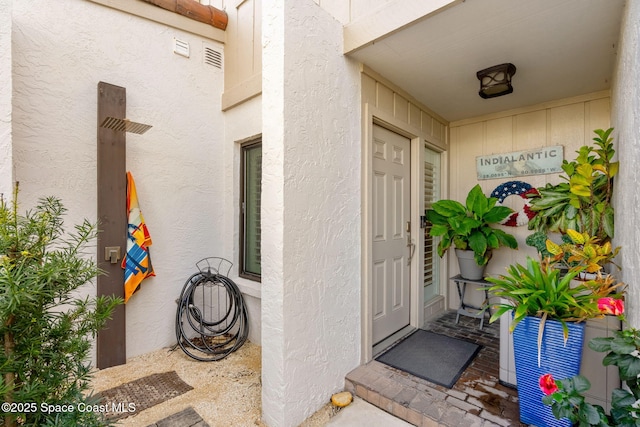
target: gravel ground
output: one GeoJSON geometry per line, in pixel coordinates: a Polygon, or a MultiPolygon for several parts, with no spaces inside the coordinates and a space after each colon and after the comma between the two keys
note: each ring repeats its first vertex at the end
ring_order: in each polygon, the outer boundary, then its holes
{"type": "MultiPolygon", "coordinates": [[[[145,427],[188,407],[192,407],[210,427],[267,427],[261,421],[261,347],[247,341],[242,347],[221,361],[213,362],[197,362],[186,355],[178,348],[173,351],[167,348],[129,359],[125,365],[95,371],[92,384],[95,393],[156,373],[175,371],[183,381],[192,386],[193,390],[118,421],[116,426],[137,427],[145,427]]],[[[323,427],[336,412],[335,408],[329,403],[300,425],[303,427],[323,427]]]]}

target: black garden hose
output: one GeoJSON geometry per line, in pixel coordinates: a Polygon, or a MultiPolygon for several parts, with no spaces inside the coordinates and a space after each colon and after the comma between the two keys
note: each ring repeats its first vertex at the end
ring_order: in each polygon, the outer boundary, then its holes
{"type": "Polygon", "coordinates": [[[248,318],[246,306],[242,294],[234,282],[214,269],[208,268],[192,275],[186,282],[181,292],[176,313],[176,336],[178,344],[187,355],[196,360],[203,361],[215,361],[223,359],[243,345],[248,336],[248,318]]]}

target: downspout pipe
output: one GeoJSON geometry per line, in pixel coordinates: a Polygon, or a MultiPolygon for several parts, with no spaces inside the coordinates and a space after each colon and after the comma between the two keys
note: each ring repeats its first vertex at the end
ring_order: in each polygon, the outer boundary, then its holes
{"type": "Polygon", "coordinates": [[[225,30],[228,22],[228,17],[225,11],[216,8],[212,6],[203,5],[194,0],[141,0],[146,2],[179,14],[194,20],[208,24],[218,29],[225,30]]]}

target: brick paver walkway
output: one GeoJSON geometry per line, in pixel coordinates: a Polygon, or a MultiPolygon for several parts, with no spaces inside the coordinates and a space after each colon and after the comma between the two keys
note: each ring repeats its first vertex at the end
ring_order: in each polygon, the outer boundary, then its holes
{"type": "Polygon", "coordinates": [[[486,321],[483,330],[478,330],[479,320],[461,316],[459,324],[455,323],[455,312],[448,312],[435,320],[426,324],[424,329],[448,336],[464,339],[482,345],[480,352],[451,389],[432,383],[376,361],[372,361],[355,369],[346,376],[346,389],[359,397],[416,426],[422,427],[443,426],[452,427],[456,426],[475,427],[504,426],[514,427],[523,426],[519,421],[517,391],[499,383],[499,322],[489,325],[486,321]]]}
{"type": "Polygon", "coordinates": [[[189,407],[186,409],[174,414],[146,427],[210,427],[193,408],[189,407]]]}

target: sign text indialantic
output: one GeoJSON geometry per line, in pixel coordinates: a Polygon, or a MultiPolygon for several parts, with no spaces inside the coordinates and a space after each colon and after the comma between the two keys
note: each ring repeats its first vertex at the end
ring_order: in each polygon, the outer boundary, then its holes
{"type": "Polygon", "coordinates": [[[545,174],[562,172],[563,150],[563,146],[554,146],[531,150],[483,156],[476,157],[477,175],[478,179],[491,179],[520,176],[545,174]]]}

